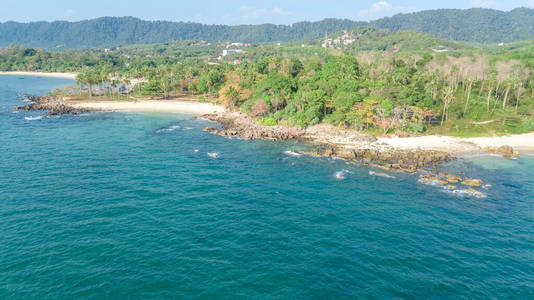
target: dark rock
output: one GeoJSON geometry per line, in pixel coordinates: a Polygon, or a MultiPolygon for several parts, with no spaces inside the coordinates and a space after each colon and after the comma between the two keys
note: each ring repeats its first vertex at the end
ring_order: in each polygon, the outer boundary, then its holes
{"type": "Polygon", "coordinates": [[[54,97],[44,96],[30,96],[26,95],[23,97],[30,101],[30,103],[26,105],[16,107],[15,110],[34,111],[48,111],[48,116],[52,116],[63,115],[67,114],[70,115],[78,115],[90,112],[92,110],[77,108],[67,105],[59,99],[54,97]]]}

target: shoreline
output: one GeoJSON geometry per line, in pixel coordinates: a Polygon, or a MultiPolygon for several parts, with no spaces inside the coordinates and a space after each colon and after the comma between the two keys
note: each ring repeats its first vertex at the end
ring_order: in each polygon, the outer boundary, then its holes
{"type": "MultiPolygon", "coordinates": [[[[444,187],[449,190],[456,190],[459,184],[468,188],[463,191],[477,197],[485,197],[483,193],[473,189],[485,186],[483,180],[440,172],[441,164],[461,158],[479,154],[495,154],[505,158],[516,159],[522,156],[513,149],[534,149],[534,132],[514,136],[470,138],[465,139],[442,136],[430,136],[399,138],[375,137],[358,131],[343,129],[327,124],[315,125],[307,128],[280,126],[263,126],[254,119],[242,113],[228,111],[222,106],[185,99],[179,100],[138,100],[134,101],[76,100],[43,96],[30,98],[30,104],[16,108],[22,110],[46,110],[51,115],[71,114],[75,115],[93,111],[128,111],[174,113],[181,113],[197,115],[201,118],[217,122],[218,128],[206,127],[205,131],[228,138],[257,139],[280,141],[285,140],[295,140],[315,145],[314,150],[298,152],[287,150],[293,156],[307,155],[324,157],[339,158],[386,171],[413,174],[419,174],[419,182],[429,185],[444,187]]],[[[376,176],[391,177],[388,173],[375,173],[376,176]]]]}
{"type": "Polygon", "coordinates": [[[348,129],[343,129],[327,124],[318,124],[307,128],[278,126],[262,126],[253,119],[243,114],[226,112],[222,114],[210,115],[204,117],[222,124],[222,130],[207,127],[207,131],[227,137],[239,136],[248,139],[263,139],[286,140],[293,139],[306,141],[320,146],[325,149],[323,156],[338,156],[351,159],[355,156],[360,157],[363,151],[373,152],[375,156],[386,153],[404,153],[408,152],[431,153],[441,158],[444,153],[454,157],[459,157],[477,154],[497,154],[507,157],[516,157],[520,155],[517,151],[524,153],[534,153],[534,132],[529,133],[505,136],[462,138],[435,135],[408,137],[375,137],[362,132],[348,129]]]}
{"type": "Polygon", "coordinates": [[[485,149],[497,148],[502,147],[509,146],[518,151],[530,153],[534,153],[534,132],[502,136],[481,137],[467,138],[461,138],[448,136],[434,135],[401,138],[397,137],[384,138],[384,137],[378,138],[378,141],[399,149],[414,150],[418,149],[427,150],[446,151],[460,156],[481,153],[487,153],[485,149]]]}
{"type": "Polygon", "coordinates": [[[42,77],[59,78],[72,79],[76,79],[77,73],[57,72],[47,72],[25,71],[0,71],[0,75],[21,76],[38,76],[42,77]]]}
{"type": "Polygon", "coordinates": [[[376,138],[365,133],[347,129],[343,129],[327,124],[319,124],[306,128],[282,126],[268,126],[260,125],[256,120],[241,113],[228,111],[224,107],[207,102],[200,102],[190,99],[152,100],[144,99],[124,101],[93,99],[52,99],[44,97],[40,104],[40,108],[54,111],[56,107],[69,107],[71,111],[126,111],[194,114],[219,123],[223,129],[206,128],[207,131],[226,137],[241,137],[246,139],[301,140],[321,146],[326,151],[322,155],[331,156],[339,155],[343,158],[353,159],[361,156],[363,151],[370,151],[375,156],[391,153],[430,153],[440,158],[445,158],[444,153],[450,157],[459,157],[486,153],[517,157],[517,151],[529,153],[534,153],[534,132],[529,133],[505,136],[462,138],[447,136],[433,135],[409,137],[380,137],[376,138]]]}
{"type": "Polygon", "coordinates": [[[216,105],[206,102],[200,102],[192,100],[148,100],[126,101],[86,100],[74,100],[70,101],[65,101],[64,103],[76,109],[94,110],[101,111],[126,111],[149,112],[173,113],[196,114],[224,113],[225,109],[221,106],[216,105]]]}

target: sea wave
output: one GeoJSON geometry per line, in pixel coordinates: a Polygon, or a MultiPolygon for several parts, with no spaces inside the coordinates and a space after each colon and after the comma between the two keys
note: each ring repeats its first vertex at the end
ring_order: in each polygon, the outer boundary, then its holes
{"type": "Polygon", "coordinates": [[[299,153],[291,150],[286,150],[288,151],[284,151],[284,155],[285,154],[290,156],[299,157],[303,155],[299,153]]]}
{"type": "Polygon", "coordinates": [[[345,169],[340,171],[339,171],[334,174],[336,175],[334,175],[336,179],[341,180],[345,180],[350,173],[351,172],[345,169]]]}
{"type": "Polygon", "coordinates": [[[219,157],[219,153],[207,153],[208,156],[212,158],[218,158],[219,157]]]}
{"type": "Polygon", "coordinates": [[[393,179],[396,177],[385,173],[378,173],[374,171],[369,171],[369,175],[374,176],[388,178],[393,179]]]}
{"type": "Polygon", "coordinates": [[[26,120],[29,121],[35,120],[39,120],[43,118],[43,116],[28,116],[23,118],[26,120]]]}
{"type": "Polygon", "coordinates": [[[176,130],[182,127],[178,125],[174,125],[168,128],[161,129],[155,132],[159,134],[166,132],[171,132],[176,130]]]}
{"type": "Polygon", "coordinates": [[[447,192],[449,192],[455,195],[462,196],[480,198],[487,198],[487,194],[475,190],[467,189],[455,189],[453,190],[445,188],[444,190],[447,192]]]}

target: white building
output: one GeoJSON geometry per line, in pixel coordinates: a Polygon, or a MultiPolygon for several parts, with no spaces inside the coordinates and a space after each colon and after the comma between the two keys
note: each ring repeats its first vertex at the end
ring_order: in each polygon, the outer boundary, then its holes
{"type": "Polygon", "coordinates": [[[226,56],[234,54],[239,54],[243,53],[243,50],[241,49],[226,49],[222,51],[222,56],[226,56]]]}

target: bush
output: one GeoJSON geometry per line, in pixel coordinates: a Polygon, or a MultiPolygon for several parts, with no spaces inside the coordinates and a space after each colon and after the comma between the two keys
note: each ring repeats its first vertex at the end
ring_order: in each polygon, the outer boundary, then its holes
{"type": "Polygon", "coordinates": [[[276,126],[277,124],[277,120],[272,117],[264,117],[266,118],[262,118],[258,119],[258,121],[261,125],[268,126],[276,126]]]}
{"type": "Polygon", "coordinates": [[[319,107],[311,107],[305,111],[305,117],[309,124],[314,125],[319,123],[321,119],[322,115],[322,114],[319,107]]]}
{"type": "Polygon", "coordinates": [[[303,112],[299,112],[289,117],[288,120],[290,126],[299,126],[304,128],[308,126],[308,124],[305,117],[303,112]]]}
{"type": "Polygon", "coordinates": [[[420,133],[424,131],[424,126],[422,122],[416,121],[412,121],[407,125],[406,130],[410,133],[415,134],[420,133]]]}

